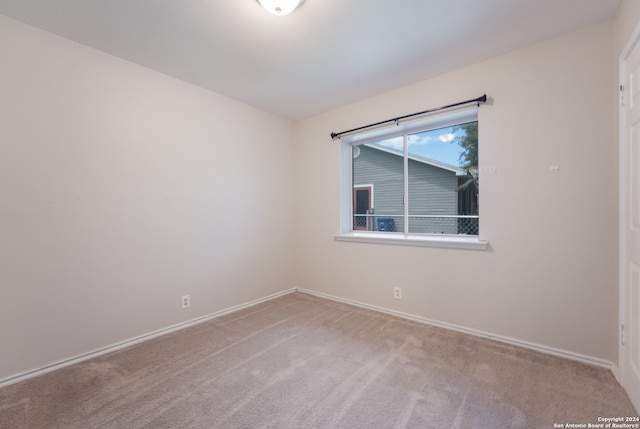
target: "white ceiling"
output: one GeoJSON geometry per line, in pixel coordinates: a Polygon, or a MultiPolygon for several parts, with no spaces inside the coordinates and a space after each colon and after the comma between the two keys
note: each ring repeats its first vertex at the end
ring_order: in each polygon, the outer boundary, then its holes
{"type": "Polygon", "coordinates": [[[0,0],[0,13],[109,53],[290,119],[305,118],[467,65],[615,16],[621,0],[307,0],[293,14],[283,17],[273,16],[262,9],[256,0],[0,0]]]}

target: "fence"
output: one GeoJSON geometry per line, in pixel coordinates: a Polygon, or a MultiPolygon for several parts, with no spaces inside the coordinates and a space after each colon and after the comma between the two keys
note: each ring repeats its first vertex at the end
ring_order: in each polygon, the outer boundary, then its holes
{"type": "Polygon", "coordinates": [[[408,215],[408,230],[405,232],[405,222],[404,215],[356,214],[353,218],[354,230],[374,231],[385,232],[400,232],[430,234],[476,235],[478,235],[479,229],[479,215],[408,215]]]}

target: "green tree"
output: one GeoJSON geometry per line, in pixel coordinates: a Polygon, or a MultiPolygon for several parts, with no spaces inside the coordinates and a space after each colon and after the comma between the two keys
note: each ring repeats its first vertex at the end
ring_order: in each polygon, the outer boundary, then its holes
{"type": "Polygon", "coordinates": [[[457,135],[453,142],[459,145],[463,150],[459,157],[459,161],[461,161],[461,167],[467,170],[467,178],[458,188],[458,190],[465,190],[472,184],[476,184],[476,193],[479,188],[478,165],[478,121],[458,125],[453,127],[453,133],[457,135]]]}

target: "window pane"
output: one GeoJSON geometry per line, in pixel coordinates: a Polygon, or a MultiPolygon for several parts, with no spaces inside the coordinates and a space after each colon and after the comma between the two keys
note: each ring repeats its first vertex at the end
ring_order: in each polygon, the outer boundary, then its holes
{"type": "Polygon", "coordinates": [[[444,234],[465,234],[478,235],[478,229],[477,130],[477,121],[451,127],[447,127],[409,135],[407,140],[409,156],[408,164],[409,216],[408,232],[413,233],[444,234]]]}
{"type": "Polygon", "coordinates": [[[404,213],[403,198],[404,193],[403,136],[369,144],[360,145],[352,147],[353,167],[352,175],[353,199],[353,218],[352,229],[385,232],[404,232],[404,224],[403,217],[404,213]]]}

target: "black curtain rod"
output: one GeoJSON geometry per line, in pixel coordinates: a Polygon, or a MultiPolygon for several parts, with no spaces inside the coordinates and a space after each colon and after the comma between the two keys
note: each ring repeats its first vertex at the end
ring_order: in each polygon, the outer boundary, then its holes
{"type": "Polygon", "coordinates": [[[431,109],[398,117],[375,123],[363,126],[349,130],[337,133],[331,133],[330,135],[333,140],[340,137],[345,134],[393,122],[397,122],[401,120],[416,116],[422,115],[459,106],[472,103],[477,103],[479,107],[479,103],[485,103],[487,99],[487,95],[485,94],[480,97],[473,99],[452,104],[431,109]]]}

